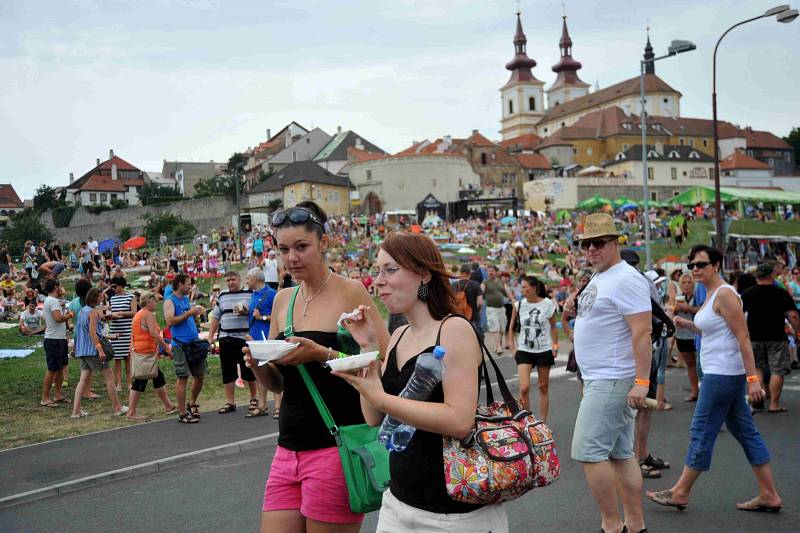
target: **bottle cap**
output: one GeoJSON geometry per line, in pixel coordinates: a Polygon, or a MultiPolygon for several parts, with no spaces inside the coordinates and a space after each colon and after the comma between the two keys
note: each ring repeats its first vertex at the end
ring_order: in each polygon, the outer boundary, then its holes
{"type": "Polygon", "coordinates": [[[437,345],[434,349],[433,352],[433,356],[437,359],[443,359],[443,358],[446,353],[446,349],[441,346],[437,345]]]}

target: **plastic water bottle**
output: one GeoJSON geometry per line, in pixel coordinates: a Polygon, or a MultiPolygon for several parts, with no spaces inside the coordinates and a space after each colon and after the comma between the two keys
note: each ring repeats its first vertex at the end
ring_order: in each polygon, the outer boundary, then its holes
{"type": "MultiPolygon", "coordinates": [[[[437,384],[441,382],[445,368],[443,360],[446,350],[441,346],[436,346],[432,352],[422,354],[418,357],[414,371],[407,384],[399,396],[405,398],[416,400],[425,400],[429,398],[437,384]]],[[[416,428],[406,424],[393,417],[386,415],[381,426],[378,436],[378,440],[386,445],[387,449],[399,452],[405,449],[413,436],[416,428]]]]}

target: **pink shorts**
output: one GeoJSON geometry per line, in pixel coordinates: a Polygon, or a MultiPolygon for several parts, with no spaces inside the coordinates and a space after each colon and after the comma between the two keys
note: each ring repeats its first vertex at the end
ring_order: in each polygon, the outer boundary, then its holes
{"type": "Polygon", "coordinates": [[[348,492],[337,447],[333,447],[316,450],[294,452],[278,445],[270,470],[263,501],[262,511],[297,510],[305,517],[316,521],[343,524],[360,523],[365,515],[350,512],[348,492]]]}

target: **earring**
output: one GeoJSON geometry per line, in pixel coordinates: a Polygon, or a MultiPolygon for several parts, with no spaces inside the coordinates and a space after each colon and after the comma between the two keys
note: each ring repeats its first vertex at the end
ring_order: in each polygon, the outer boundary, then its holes
{"type": "Polygon", "coordinates": [[[419,286],[417,295],[420,300],[424,302],[428,302],[430,295],[429,286],[421,281],[419,286]]]}

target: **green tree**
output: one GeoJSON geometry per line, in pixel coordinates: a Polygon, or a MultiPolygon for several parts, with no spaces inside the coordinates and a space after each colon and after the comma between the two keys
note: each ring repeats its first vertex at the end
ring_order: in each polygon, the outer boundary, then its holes
{"type": "Polygon", "coordinates": [[[800,164],[800,127],[794,127],[791,131],[788,136],[784,137],[783,139],[794,148],[795,156],[795,165],[800,164]]]}
{"type": "Polygon", "coordinates": [[[151,182],[141,186],[138,194],[141,202],[144,205],[150,205],[156,203],[162,203],[170,201],[172,199],[182,198],[180,191],[175,187],[171,187],[151,182]]]}
{"type": "Polygon", "coordinates": [[[132,232],[131,228],[126,226],[126,227],[121,228],[119,232],[119,238],[121,242],[125,242],[131,238],[132,232]]]}
{"type": "Polygon", "coordinates": [[[34,209],[41,211],[52,209],[59,205],[59,199],[54,188],[45,184],[41,184],[37,189],[33,199],[34,209]]]}
{"type": "Polygon", "coordinates": [[[0,231],[0,241],[8,243],[9,251],[13,254],[22,252],[25,241],[30,240],[37,243],[41,241],[51,241],[53,236],[49,229],[39,220],[39,215],[34,211],[30,211],[25,214],[21,214],[14,217],[10,223],[0,231]]]}
{"type": "Polygon", "coordinates": [[[188,221],[177,215],[169,213],[163,214],[145,214],[143,218],[145,221],[144,234],[148,242],[158,242],[159,238],[162,233],[166,235],[171,240],[180,240],[192,238],[197,232],[196,228],[188,221]]]}
{"type": "Polygon", "coordinates": [[[226,195],[231,194],[235,195],[234,182],[232,177],[226,176],[215,176],[213,177],[200,179],[195,187],[194,197],[197,198],[226,195]]]}

